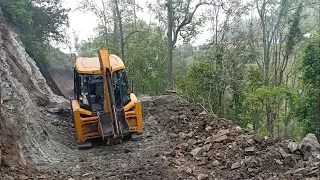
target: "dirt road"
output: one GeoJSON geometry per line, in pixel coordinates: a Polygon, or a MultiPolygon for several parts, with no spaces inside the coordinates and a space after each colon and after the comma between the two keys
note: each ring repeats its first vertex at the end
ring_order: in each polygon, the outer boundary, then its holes
{"type": "Polygon", "coordinates": [[[157,123],[162,119],[156,115],[157,111],[155,106],[150,106],[151,101],[147,100],[143,101],[144,113],[144,134],[137,137],[131,140],[118,145],[106,146],[101,146],[97,145],[93,148],[85,150],[77,150],[75,131],[72,122],[71,115],[69,118],[67,114],[57,116],[60,120],[54,122],[57,130],[53,130],[54,139],[72,150],[67,158],[57,163],[44,164],[36,165],[40,172],[36,177],[46,179],[132,179],[173,179],[173,174],[175,174],[163,160],[158,156],[169,149],[170,138],[169,140],[167,133],[161,123],[157,123]]]}

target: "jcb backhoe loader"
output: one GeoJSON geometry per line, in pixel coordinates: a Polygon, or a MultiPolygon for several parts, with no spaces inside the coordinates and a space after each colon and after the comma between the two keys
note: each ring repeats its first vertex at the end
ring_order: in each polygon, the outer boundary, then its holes
{"type": "Polygon", "coordinates": [[[71,104],[77,136],[78,146],[80,148],[92,147],[91,141],[94,139],[102,140],[107,143],[116,141],[128,137],[130,138],[132,133],[142,133],[142,112],[141,103],[129,88],[124,63],[117,55],[109,55],[108,49],[98,50],[98,57],[92,58],[81,57],[76,59],[74,70],[74,99],[71,104]]]}

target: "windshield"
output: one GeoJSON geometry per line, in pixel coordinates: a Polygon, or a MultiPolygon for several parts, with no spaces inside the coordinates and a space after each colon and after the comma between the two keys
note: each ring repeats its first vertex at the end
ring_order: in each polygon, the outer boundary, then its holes
{"type": "Polygon", "coordinates": [[[115,92],[115,97],[117,106],[123,105],[123,106],[130,102],[130,97],[128,91],[129,88],[127,79],[125,70],[121,70],[114,72],[112,75],[112,79],[115,92]]]}
{"type": "MultiPolygon", "coordinates": [[[[102,75],[80,75],[80,93],[83,99],[83,105],[91,106],[97,103],[97,107],[99,103],[100,104],[103,105],[104,99],[104,93],[103,80],[102,75]]],[[[112,75],[112,82],[116,104],[118,107],[123,106],[129,103],[130,101],[130,96],[128,92],[129,87],[128,84],[125,70],[118,70],[120,71],[113,72],[112,75]]],[[[100,106],[99,107],[93,109],[101,109],[100,106]]]]}

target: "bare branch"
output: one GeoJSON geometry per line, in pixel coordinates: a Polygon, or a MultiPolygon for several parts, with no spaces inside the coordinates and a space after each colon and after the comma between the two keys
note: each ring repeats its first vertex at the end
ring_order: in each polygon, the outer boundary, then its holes
{"type": "Polygon", "coordinates": [[[135,30],[137,31],[133,31],[125,37],[124,44],[126,44],[128,39],[133,35],[136,33],[140,32],[144,32],[145,31],[135,30]]]}
{"type": "Polygon", "coordinates": [[[189,9],[190,1],[188,3],[188,8],[187,10],[186,8],[186,13],[184,18],[182,22],[177,26],[176,30],[173,30],[174,35],[173,44],[175,44],[177,40],[179,32],[180,32],[182,28],[191,23],[192,20],[196,11],[199,7],[200,6],[206,4],[210,4],[206,2],[200,2],[196,5],[194,9],[190,15],[188,15],[189,10],[188,9],[189,9]]]}

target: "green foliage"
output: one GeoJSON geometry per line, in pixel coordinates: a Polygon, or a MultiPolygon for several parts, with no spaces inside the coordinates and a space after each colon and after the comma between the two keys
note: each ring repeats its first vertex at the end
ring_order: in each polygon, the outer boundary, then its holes
{"type": "Polygon", "coordinates": [[[291,25],[287,36],[286,47],[286,55],[290,55],[294,49],[294,47],[300,40],[302,36],[300,25],[301,16],[302,8],[302,3],[300,3],[298,7],[293,16],[292,24],[291,25]]]}
{"type": "Polygon", "coordinates": [[[68,26],[68,15],[67,17],[68,10],[62,7],[60,0],[17,0],[13,1],[9,0],[0,0],[0,6],[7,21],[17,28],[21,39],[25,46],[28,53],[37,60],[44,61],[48,61],[47,53],[45,50],[49,48],[50,46],[48,42],[51,41],[55,41],[59,42],[63,40],[64,36],[63,27],[68,26]]]}
{"type": "Polygon", "coordinates": [[[32,23],[32,12],[27,10],[30,5],[30,2],[26,0],[14,0],[16,1],[8,0],[0,0],[0,6],[2,10],[3,14],[8,20],[8,21],[12,23],[16,26],[22,29],[23,27],[28,25],[28,23],[32,23]]]}
{"type": "Polygon", "coordinates": [[[320,38],[316,36],[309,42],[309,43],[307,46],[305,51],[305,55],[303,59],[302,65],[303,79],[305,83],[310,85],[315,89],[320,89],[319,85],[320,85],[320,38]]]}
{"type": "Polygon", "coordinates": [[[129,75],[129,79],[133,85],[134,91],[139,94],[144,94],[157,95],[165,92],[165,88],[167,84],[166,61],[166,43],[162,36],[161,32],[163,31],[160,27],[156,26],[148,26],[142,23],[140,29],[143,29],[141,33],[136,33],[134,37],[129,40],[126,45],[126,62],[127,70],[129,75]]]}
{"type": "Polygon", "coordinates": [[[62,52],[57,48],[51,47],[50,47],[45,51],[47,52],[47,56],[49,60],[48,63],[49,67],[60,68],[62,68],[73,69],[76,57],[76,55],[72,53],[73,54],[66,54],[62,52]]]}
{"type": "Polygon", "coordinates": [[[316,36],[312,38],[312,39],[307,46],[305,50],[305,53],[302,64],[302,76],[305,88],[304,95],[299,104],[299,108],[297,112],[299,119],[303,123],[304,127],[304,133],[315,133],[319,139],[320,137],[320,38],[316,36]]]}
{"type": "Polygon", "coordinates": [[[215,79],[216,74],[215,73],[211,71],[213,65],[211,60],[202,59],[199,63],[195,63],[190,66],[189,68],[184,70],[185,71],[176,72],[176,76],[178,88],[181,94],[188,99],[192,100],[193,101],[201,102],[206,105],[212,110],[216,108],[212,105],[216,103],[216,99],[214,95],[216,90],[213,86],[215,83],[214,79],[215,79]]]}

